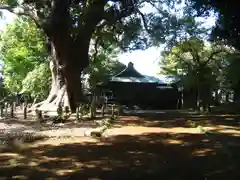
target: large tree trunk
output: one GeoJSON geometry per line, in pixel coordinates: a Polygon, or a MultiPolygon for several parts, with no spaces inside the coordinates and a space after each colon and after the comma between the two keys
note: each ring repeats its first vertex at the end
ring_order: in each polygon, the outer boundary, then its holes
{"type": "Polygon", "coordinates": [[[58,57],[60,56],[57,56],[55,48],[53,44],[52,43],[51,52],[51,57],[49,63],[51,74],[52,81],[51,88],[49,95],[46,100],[34,106],[38,108],[39,109],[45,111],[56,111],[59,105],[66,107],[66,106],[70,107],[71,111],[71,112],[75,112],[77,107],[78,107],[79,103],[85,100],[83,93],[81,81],[81,70],[84,68],[79,68],[79,63],[76,61],[63,60],[58,57]],[[59,63],[64,62],[62,65],[59,63]],[[77,68],[74,67],[77,66],[77,68]]]}
{"type": "Polygon", "coordinates": [[[77,34],[72,34],[71,32],[73,24],[72,23],[72,18],[70,14],[70,6],[73,2],[69,0],[57,0],[52,2],[52,7],[51,18],[44,29],[47,36],[51,44],[50,48],[52,57],[50,64],[52,73],[52,84],[51,91],[47,100],[40,104],[42,109],[49,109],[49,107],[56,109],[61,102],[65,106],[70,106],[71,112],[75,112],[78,105],[83,99],[83,95],[81,81],[81,73],[83,69],[87,67],[89,63],[89,59],[88,54],[91,37],[94,32],[97,25],[102,19],[104,15],[104,8],[107,1],[100,0],[96,1],[91,1],[83,18],[82,23],[78,23],[78,30],[77,34]]]}

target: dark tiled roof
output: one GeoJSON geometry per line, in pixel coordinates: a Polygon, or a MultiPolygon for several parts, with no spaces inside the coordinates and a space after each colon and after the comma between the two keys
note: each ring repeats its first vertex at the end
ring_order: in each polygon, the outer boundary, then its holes
{"type": "Polygon", "coordinates": [[[118,74],[114,76],[110,77],[110,81],[113,82],[124,82],[141,83],[150,83],[167,84],[171,84],[176,82],[177,81],[176,79],[171,77],[165,76],[162,75],[158,77],[143,75],[137,71],[134,67],[133,63],[131,61],[126,68],[118,74]]]}
{"type": "Polygon", "coordinates": [[[130,78],[128,77],[140,78],[144,78],[144,76],[135,69],[133,63],[131,62],[129,62],[127,67],[122,71],[116,75],[112,77],[117,77],[117,78],[122,77],[126,77],[130,78]]]}

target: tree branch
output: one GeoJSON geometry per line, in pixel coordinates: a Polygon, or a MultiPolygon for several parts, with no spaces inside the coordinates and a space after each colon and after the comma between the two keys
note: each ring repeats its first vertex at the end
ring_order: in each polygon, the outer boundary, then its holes
{"type": "Polygon", "coordinates": [[[147,31],[147,33],[151,34],[150,30],[148,28],[147,22],[145,17],[143,13],[137,8],[136,7],[136,12],[141,16],[145,30],[147,31]]]}
{"type": "Polygon", "coordinates": [[[33,9],[32,11],[29,7],[25,6],[23,7],[24,11],[23,15],[30,17],[34,22],[39,29],[43,29],[45,32],[45,30],[42,25],[39,18],[38,17],[33,11],[33,9]]]}
{"type": "Polygon", "coordinates": [[[98,45],[101,39],[99,38],[101,37],[97,37],[97,38],[94,45],[94,49],[93,60],[96,60],[98,53],[98,45]]]}
{"type": "Polygon", "coordinates": [[[194,51],[194,49],[192,48],[190,48],[190,53],[193,57],[193,59],[196,63],[197,62],[198,65],[200,62],[200,57],[198,53],[199,52],[194,51]]]}
{"type": "Polygon", "coordinates": [[[155,4],[154,5],[155,1],[149,0],[145,1],[148,3],[158,11],[161,12],[163,10],[160,10],[155,4]]]}
{"type": "MultiPolygon", "coordinates": [[[[179,54],[177,53],[171,53],[174,55],[178,58],[181,63],[181,59],[184,59],[180,56],[184,53],[179,54]]],[[[191,68],[192,64],[191,63],[184,60],[182,61],[187,64],[188,68],[190,66],[191,68]]]]}
{"type": "Polygon", "coordinates": [[[50,16],[51,20],[50,25],[51,23],[51,29],[53,34],[56,34],[61,37],[62,35],[62,37],[66,35],[69,30],[70,26],[70,21],[69,8],[71,1],[69,0],[63,0],[65,1],[57,0],[53,0],[53,4],[52,11],[50,16]]]}
{"type": "Polygon", "coordinates": [[[206,65],[212,60],[213,60],[213,57],[218,54],[222,52],[225,52],[223,51],[225,50],[222,49],[212,52],[208,59],[205,61],[203,65],[205,66],[206,65]]]}
{"type": "Polygon", "coordinates": [[[200,62],[200,55],[199,55],[197,50],[195,49],[197,48],[192,47],[192,43],[187,42],[186,46],[187,44],[187,46],[184,51],[187,52],[189,52],[191,55],[193,59],[193,62],[199,64],[200,62]]]}
{"type": "Polygon", "coordinates": [[[121,19],[128,17],[133,14],[137,12],[135,11],[138,10],[137,5],[134,5],[134,0],[116,0],[116,1],[132,1],[132,3],[128,4],[129,3],[125,4],[124,3],[124,2],[123,3],[124,5],[124,7],[121,9],[117,8],[119,7],[113,6],[108,9],[108,11],[105,11],[103,17],[105,20],[113,24],[118,21],[122,22],[121,21],[121,19]]]}
{"type": "Polygon", "coordinates": [[[91,37],[95,30],[98,23],[103,19],[104,11],[104,7],[106,3],[106,1],[104,0],[95,0],[97,1],[93,1],[91,5],[90,4],[84,15],[83,20],[84,24],[84,28],[83,29],[80,25],[78,34],[75,40],[74,39],[74,43],[80,44],[78,43],[85,43],[81,41],[83,41],[83,38],[87,40],[88,41],[91,37]]]}

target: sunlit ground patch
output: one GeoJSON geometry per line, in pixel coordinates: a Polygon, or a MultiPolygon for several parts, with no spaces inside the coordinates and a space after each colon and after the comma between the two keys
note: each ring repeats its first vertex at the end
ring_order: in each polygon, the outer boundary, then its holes
{"type": "Polygon", "coordinates": [[[194,156],[206,156],[210,154],[211,152],[211,155],[214,151],[211,149],[207,148],[205,149],[201,149],[193,151],[192,154],[194,156]]]}
{"type": "Polygon", "coordinates": [[[223,120],[229,121],[233,121],[235,119],[231,117],[228,117],[223,120]]]}
{"type": "Polygon", "coordinates": [[[171,139],[167,139],[162,141],[166,144],[174,144],[179,145],[185,143],[181,140],[171,139]]]}
{"type": "Polygon", "coordinates": [[[218,133],[229,134],[233,136],[240,136],[240,131],[239,130],[231,129],[221,129],[217,131],[218,133]]]}
{"type": "Polygon", "coordinates": [[[16,176],[12,176],[12,179],[25,180],[29,178],[23,175],[18,175],[16,176]]]}
{"type": "Polygon", "coordinates": [[[208,139],[203,139],[202,141],[203,143],[207,143],[211,141],[208,139]]]}
{"type": "Polygon", "coordinates": [[[9,162],[14,159],[20,160],[26,157],[23,157],[25,156],[15,153],[1,153],[0,156],[0,160],[1,162],[5,161],[9,161],[9,162]]]}
{"type": "Polygon", "coordinates": [[[71,169],[65,169],[63,170],[58,170],[57,169],[56,174],[62,176],[63,175],[67,175],[72,173],[76,171],[77,170],[71,169]]]}

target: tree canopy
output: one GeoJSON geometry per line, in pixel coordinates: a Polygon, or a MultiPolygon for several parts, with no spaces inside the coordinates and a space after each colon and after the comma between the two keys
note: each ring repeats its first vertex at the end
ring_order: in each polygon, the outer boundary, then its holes
{"type": "MultiPolygon", "coordinates": [[[[51,83],[51,73],[48,65],[49,59],[46,49],[45,38],[44,34],[40,31],[32,21],[25,17],[21,17],[14,20],[14,22],[6,27],[1,35],[1,47],[0,51],[4,65],[3,69],[4,81],[4,86],[13,94],[22,92],[29,93],[33,98],[42,99],[46,98],[49,92],[51,83]]],[[[97,53],[94,51],[96,50],[93,46],[90,51],[90,66],[83,73],[91,77],[89,79],[90,88],[95,88],[96,84],[104,80],[109,74],[115,74],[124,68],[124,65],[117,61],[117,56],[118,48],[110,44],[104,48],[97,47],[97,53]]]]}
{"type": "Polygon", "coordinates": [[[219,38],[223,40],[227,40],[227,42],[235,47],[235,48],[240,49],[240,40],[239,36],[240,30],[239,22],[240,18],[239,8],[239,3],[238,1],[234,1],[220,0],[222,1],[214,0],[190,0],[191,3],[190,3],[192,7],[198,11],[198,14],[205,14],[207,17],[209,14],[209,12],[213,11],[217,13],[217,22],[212,34],[212,38],[215,39],[219,38]]]}
{"type": "Polygon", "coordinates": [[[179,19],[176,14],[172,14],[170,10],[182,1],[176,1],[160,0],[158,1],[140,0],[67,0],[63,1],[59,0],[34,1],[28,0],[19,1],[15,0],[1,0],[0,9],[5,9],[18,15],[23,15],[31,18],[35,23],[45,34],[50,45],[49,51],[52,57],[52,66],[51,70],[53,79],[52,86],[49,96],[45,102],[49,103],[54,102],[55,97],[60,100],[54,106],[62,102],[66,105],[70,107],[74,112],[78,103],[83,99],[83,95],[78,92],[82,92],[81,82],[79,74],[89,65],[89,51],[92,39],[95,43],[95,47],[101,46],[104,47],[109,43],[113,43],[124,50],[143,49],[152,45],[158,45],[165,42],[166,38],[172,38],[177,37],[176,32],[176,28],[181,29],[185,28],[184,23],[186,22],[181,23],[181,18],[179,19]],[[144,13],[140,10],[146,3],[156,10],[155,12],[144,13]],[[62,90],[65,98],[60,98],[62,90]]]}
{"type": "Polygon", "coordinates": [[[27,18],[17,18],[12,24],[8,25],[1,35],[1,51],[0,51],[4,65],[3,71],[4,79],[4,84],[6,88],[10,90],[10,92],[15,93],[20,93],[23,87],[22,82],[25,77],[26,77],[27,73],[31,71],[37,66],[41,63],[46,62],[47,57],[48,55],[45,49],[45,42],[44,37],[40,30],[36,28],[35,24],[27,18]]]}
{"type": "Polygon", "coordinates": [[[226,58],[229,52],[228,48],[220,44],[212,43],[205,43],[201,39],[194,37],[190,38],[190,39],[177,44],[176,47],[172,48],[170,52],[165,53],[163,58],[160,64],[161,68],[161,73],[173,76],[180,78],[183,84],[186,91],[192,90],[196,91],[198,95],[197,97],[198,101],[202,101],[203,103],[207,103],[206,100],[209,100],[211,96],[210,92],[216,89],[220,89],[220,84],[223,83],[222,78],[222,71],[226,62],[226,58]]]}
{"type": "MultiPolygon", "coordinates": [[[[229,43],[237,47],[238,42],[237,38],[233,38],[238,30],[234,25],[232,18],[235,12],[227,12],[226,7],[224,10],[224,2],[220,5],[213,0],[209,1],[186,0],[184,6],[183,1],[159,0],[155,1],[151,0],[55,0],[36,1],[28,0],[19,1],[15,0],[1,0],[0,9],[4,9],[24,17],[23,24],[28,22],[36,25],[34,30],[37,34],[30,34],[24,29],[25,34],[18,33],[19,29],[15,27],[16,41],[12,40],[3,39],[5,43],[3,47],[4,60],[6,66],[5,71],[5,83],[15,92],[19,92],[23,87],[24,83],[28,90],[32,87],[41,88],[33,85],[36,81],[30,81],[31,77],[38,77],[47,73],[46,66],[42,61],[49,60],[52,83],[48,98],[41,107],[49,108],[50,105],[56,106],[61,103],[70,107],[73,112],[83,98],[82,92],[81,77],[80,75],[86,73],[90,75],[89,82],[92,87],[109,73],[121,68],[121,64],[114,60],[118,50],[129,51],[137,49],[145,49],[151,46],[158,46],[165,43],[169,52],[165,54],[163,62],[164,65],[163,72],[178,75],[177,69],[182,69],[186,75],[185,86],[194,87],[199,91],[203,91],[204,87],[208,87],[208,93],[214,87],[220,86],[220,79],[225,79],[225,85],[228,81],[229,87],[238,86],[238,81],[235,77],[235,83],[229,83],[235,72],[233,66],[239,56],[225,56],[225,50],[233,49],[218,43],[219,41],[208,43],[206,42],[209,32],[213,29],[204,27],[197,17],[206,15],[206,12],[210,12],[214,10],[219,13],[219,20],[217,26],[213,32],[219,35],[216,29],[226,32],[221,35],[222,39],[227,39],[229,43]],[[144,12],[143,9],[147,5],[152,8],[152,12],[144,12]],[[49,44],[47,50],[43,49],[45,43],[49,44]],[[227,22],[227,17],[231,15],[230,22],[227,22]],[[34,67],[40,68],[40,70],[34,69],[34,67]],[[21,41],[22,35],[25,40],[21,41]],[[6,77],[12,76],[10,80],[6,77]],[[24,47],[34,47],[32,48],[22,48],[24,47]],[[23,78],[27,78],[22,83],[23,78]],[[27,68],[29,71],[22,70],[27,68]],[[41,36],[39,40],[37,36],[41,36]],[[20,72],[17,74],[12,72],[20,72]],[[39,41],[36,46],[36,41],[39,41]]],[[[3,37],[11,36],[7,32],[3,37]]]]}
{"type": "Polygon", "coordinates": [[[109,47],[105,46],[104,48],[100,47],[97,50],[97,55],[96,53],[96,49],[93,48],[91,53],[90,64],[84,71],[84,74],[89,75],[88,82],[91,89],[94,89],[98,83],[105,81],[109,76],[114,75],[121,71],[121,70],[125,68],[125,65],[119,62],[117,58],[118,53],[119,51],[117,47],[109,44],[109,47]]]}

